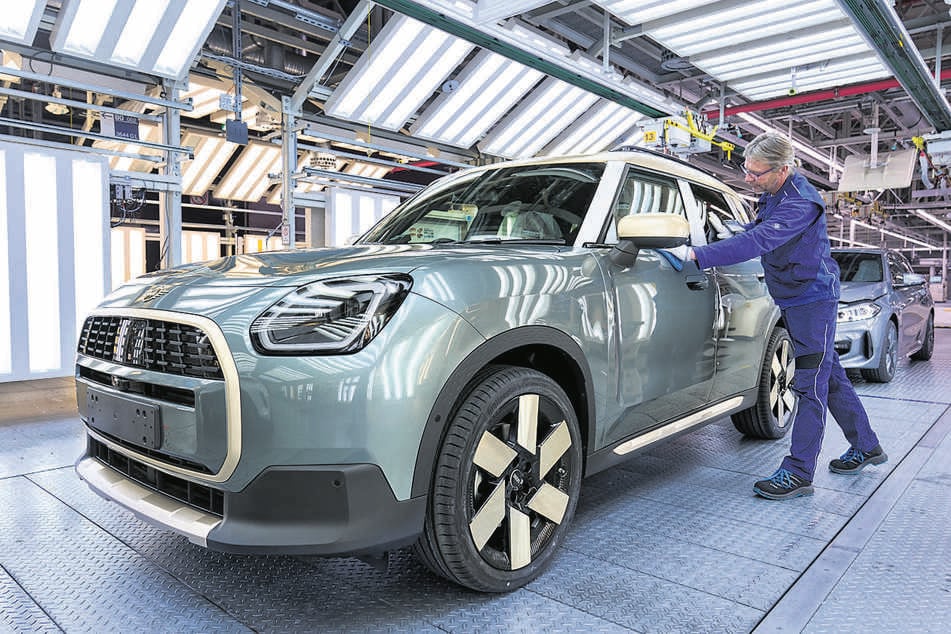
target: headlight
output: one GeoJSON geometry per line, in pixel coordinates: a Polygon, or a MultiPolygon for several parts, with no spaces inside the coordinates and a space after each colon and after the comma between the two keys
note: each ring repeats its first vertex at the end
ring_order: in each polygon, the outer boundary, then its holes
{"type": "Polygon", "coordinates": [[[297,289],[272,306],[255,319],[250,328],[250,334],[256,351],[266,354],[300,355],[353,353],[363,348],[379,333],[405,298],[412,285],[412,277],[402,274],[360,276],[316,282],[297,289]]]}
{"type": "Polygon", "coordinates": [[[880,305],[870,302],[850,305],[840,305],[837,314],[837,322],[841,323],[869,319],[873,318],[880,313],[882,309],[880,305]]]}

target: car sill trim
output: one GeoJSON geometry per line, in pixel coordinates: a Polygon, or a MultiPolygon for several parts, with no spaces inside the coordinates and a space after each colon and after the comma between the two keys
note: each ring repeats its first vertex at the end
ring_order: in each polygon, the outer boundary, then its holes
{"type": "Polygon", "coordinates": [[[740,405],[744,401],[741,395],[719,403],[647,433],[627,441],[614,448],[613,452],[618,455],[624,455],[670,436],[678,434],[708,421],[726,414],[740,405]]]}
{"type": "Polygon", "coordinates": [[[207,548],[208,534],[223,521],[220,517],[206,513],[138,484],[93,458],[87,457],[80,460],[76,466],[76,472],[97,494],[118,503],[146,521],[174,531],[184,536],[194,543],[207,548]]]}

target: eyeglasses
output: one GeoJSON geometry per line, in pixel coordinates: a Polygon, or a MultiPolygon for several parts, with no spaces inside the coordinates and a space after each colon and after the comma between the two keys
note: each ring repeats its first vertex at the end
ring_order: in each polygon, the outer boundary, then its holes
{"type": "Polygon", "coordinates": [[[741,168],[743,172],[746,176],[752,176],[755,180],[771,172],[781,168],[784,166],[773,167],[759,172],[747,169],[744,164],[741,168]]]}

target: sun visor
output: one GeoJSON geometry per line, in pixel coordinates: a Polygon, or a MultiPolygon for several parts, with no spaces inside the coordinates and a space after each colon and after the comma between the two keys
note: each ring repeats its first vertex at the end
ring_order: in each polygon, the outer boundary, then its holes
{"type": "Polygon", "coordinates": [[[911,185],[918,153],[914,148],[879,154],[875,165],[871,165],[871,157],[854,155],[845,158],[843,173],[839,181],[837,191],[842,192],[850,192],[872,190],[881,190],[895,188],[904,188],[911,185]]]}

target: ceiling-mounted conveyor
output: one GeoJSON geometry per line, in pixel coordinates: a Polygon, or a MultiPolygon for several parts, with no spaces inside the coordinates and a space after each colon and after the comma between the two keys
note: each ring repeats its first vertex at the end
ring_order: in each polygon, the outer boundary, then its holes
{"type": "Polygon", "coordinates": [[[951,106],[938,86],[907,31],[889,2],[882,0],[837,0],[840,6],[870,43],[929,122],[938,131],[951,130],[951,106]]]}

